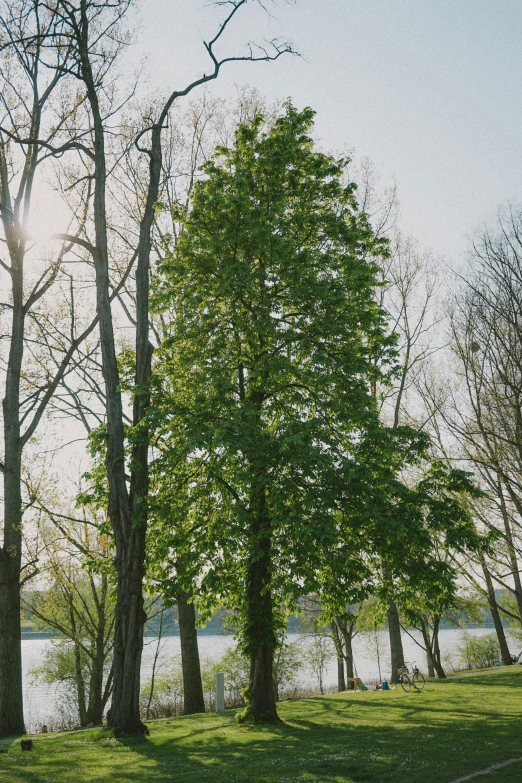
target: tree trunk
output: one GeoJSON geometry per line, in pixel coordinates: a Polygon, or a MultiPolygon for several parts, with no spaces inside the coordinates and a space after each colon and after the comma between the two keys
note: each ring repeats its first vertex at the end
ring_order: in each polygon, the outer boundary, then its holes
{"type": "Polygon", "coordinates": [[[439,634],[441,617],[437,615],[434,619],[433,640],[434,660],[435,668],[437,675],[439,679],[445,679],[446,675],[441,662],[441,653],[439,643],[439,634]]]}
{"type": "Polygon", "coordinates": [[[387,618],[390,643],[391,661],[391,673],[390,682],[397,683],[399,680],[398,670],[404,666],[404,656],[399,615],[397,606],[391,597],[388,603],[387,618]]]}
{"type": "Polygon", "coordinates": [[[250,677],[245,718],[257,722],[271,722],[279,720],[275,701],[273,672],[274,656],[277,640],[275,632],[271,588],[271,524],[266,505],[266,494],[261,482],[254,481],[251,496],[251,506],[252,519],[250,533],[250,548],[247,581],[247,616],[245,624],[246,647],[250,655],[250,677]]]}
{"type": "MultiPolygon", "coordinates": [[[[353,626],[347,627],[347,623],[342,623],[340,627],[344,643],[344,654],[346,665],[346,674],[347,678],[354,678],[354,663],[352,643],[352,634],[353,626]]],[[[355,685],[353,682],[349,684],[349,689],[355,689],[355,685]]]]}
{"type": "Polygon", "coordinates": [[[103,712],[105,707],[104,696],[104,682],[105,653],[103,644],[104,638],[104,628],[102,632],[98,629],[95,652],[91,664],[88,704],[86,718],[86,724],[102,725],[103,719],[103,712]]]}
{"type": "Polygon", "coordinates": [[[74,642],[75,675],[78,704],[79,717],[81,726],[84,727],[90,722],[87,718],[86,699],[84,673],[82,669],[81,652],[81,646],[76,642],[74,642]]]}
{"type": "Polygon", "coordinates": [[[488,603],[493,620],[500,648],[501,658],[503,665],[511,665],[512,661],[506,637],[502,623],[496,600],[495,592],[490,573],[484,560],[482,562],[482,568],[486,584],[488,603]]]}
{"type": "Polygon", "coordinates": [[[118,734],[128,734],[145,733],[148,731],[140,719],[140,668],[143,645],[143,632],[146,616],[143,607],[142,583],[144,572],[144,559],[145,537],[143,528],[137,527],[130,530],[129,538],[117,557],[118,593],[116,609],[113,665],[114,679],[112,702],[107,718],[109,725],[118,734]]]}
{"type": "Polygon", "coordinates": [[[201,675],[196,623],[196,616],[194,604],[190,600],[193,592],[180,591],[177,596],[179,620],[180,638],[184,693],[183,710],[185,715],[205,712],[204,696],[201,675]]]}
{"type": "Polygon", "coordinates": [[[516,550],[514,544],[510,517],[506,506],[502,489],[498,488],[500,497],[506,535],[507,546],[511,565],[514,585],[514,592],[521,622],[522,624],[522,587],[519,564],[516,550]]]}
{"type": "Polygon", "coordinates": [[[426,653],[428,672],[428,677],[433,678],[435,677],[435,668],[434,657],[430,635],[429,628],[425,620],[421,617],[420,621],[421,631],[423,638],[426,653]]]}
{"type": "MultiPolygon", "coordinates": [[[[16,251],[14,245],[10,247],[12,262],[11,270],[12,286],[12,318],[11,339],[6,376],[5,396],[3,402],[4,451],[3,481],[4,509],[4,528],[3,545],[0,551],[0,737],[24,733],[21,643],[21,616],[20,583],[22,552],[21,441],[20,414],[20,384],[24,344],[23,267],[23,246],[16,251]]],[[[10,224],[2,210],[6,237],[10,237],[10,224]]],[[[1,184],[5,185],[3,175],[1,184]]]]}
{"type": "MultiPolygon", "coordinates": [[[[106,165],[104,129],[100,111],[98,88],[91,68],[89,24],[83,1],[81,7],[82,22],[77,33],[81,72],[93,118],[94,172],[94,215],[95,243],[93,254],[96,277],[96,304],[99,322],[102,369],[106,393],[107,438],[106,467],[108,486],[108,511],[114,535],[116,553],[117,591],[113,667],[114,681],[111,707],[107,715],[109,726],[118,734],[147,733],[146,728],[140,718],[140,670],[143,642],[143,632],[146,616],[143,606],[143,587],[146,521],[147,464],[142,452],[148,448],[147,432],[134,432],[135,441],[133,451],[130,497],[126,482],[125,465],[125,446],[122,402],[110,297],[106,203],[106,165]]],[[[136,390],[133,422],[136,426],[136,411],[142,408],[141,395],[147,393],[143,387],[136,390]]],[[[136,356],[136,366],[142,371],[144,365],[142,356],[136,356]]],[[[148,350],[145,364],[150,363],[150,354],[148,350]]],[[[143,325],[139,336],[142,341],[143,325]]]]}
{"type": "Polygon", "coordinates": [[[339,632],[339,625],[336,618],[330,625],[332,638],[333,640],[336,653],[337,663],[337,678],[338,682],[337,686],[338,692],[343,692],[346,690],[345,669],[345,665],[342,644],[339,632]]]}
{"type": "Polygon", "coordinates": [[[12,557],[3,547],[0,551],[0,737],[12,736],[25,733],[23,713],[21,641],[19,567],[17,559],[12,557]]]}
{"type": "Polygon", "coordinates": [[[345,671],[344,666],[344,656],[337,654],[337,679],[338,681],[337,686],[338,692],[342,692],[346,691],[345,671]]]}

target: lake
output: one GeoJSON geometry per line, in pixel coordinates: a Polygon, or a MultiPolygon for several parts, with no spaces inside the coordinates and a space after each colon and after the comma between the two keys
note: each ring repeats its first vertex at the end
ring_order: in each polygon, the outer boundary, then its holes
{"type": "MultiPolygon", "coordinates": [[[[23,639],[22,646],[24,681],[24,698],[27,729],[31,731],[38,731],[42,724],[51,722],[57,715],[59,687],[39,684],[30,672],[42,665],[46,651],[52,642],[48,639],[23,639]]],[[[380,679],[376,650],[375,635],[370,631],[355,636],[353,648],[357,675],[365,681],[380,679]]],[[[449,671],[458,661],[458,648],[464,634],[481,635],[494,632],[492,628],[461,629],[441,629],[440,640],[443,661],[449,671]]],[[[226,650],[236,645],[233,636],[225,634],[218,635],[202,634],[198,638],[201,659],[216,662],[222,657],[226,650]]],[[[170,636],[161,641],[160,665],[163,671],[180,659],[180,636],[170,636]]],[[[425,653],[408,634],[402,634],[406,661],[416,661],[422,671],[426,671],[425,653]]],[[[383,631],[377,635],[382,678],[390,676],[388,634],[383,631]]],[[[157,639],[153,637],[146,637],[142,665],[142,682],[150,677],[157,639]]],[[[335,686],[337,681],[337,668],[335,658],[328,666],[324,682],[326,687],[335,686]]],[[[312,673],[303,668],[300,683],[302,687],[318,687],[312,673]]],[[[289,634],[286,642],[294,644],[307,644],[300,634],[289,634]]],[[[511,652],[517,654],[519,650],[516,642],[511,640],[511,652]]]]}

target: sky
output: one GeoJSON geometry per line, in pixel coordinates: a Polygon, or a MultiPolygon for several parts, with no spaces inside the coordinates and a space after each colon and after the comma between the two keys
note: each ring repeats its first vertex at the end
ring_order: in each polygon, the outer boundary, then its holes
{"type": "MultiPolygon", "coordinates": [[[[498,207],[507,201],[522,202],[522,5],[520,0],[298,0],[292,3],[266,0],[272,16],[248,3],[220,46],[221,54],[242,54],[244,43],[277,37],[291,41],[302,57],[282,57],[275,63],[228,65],[213,86],[213,93],[233,98],[236,83],[253,85],[270,99],[291,98],[297,107],[311,106],[317,113],[317,133],[328,150],[354,149],[357,155],[370,157],[385,186],[396,178],[401,206],[401,228],[416,237],[424,247],[445,255],[451,267],[463,257],[468,238],[485,222],[494,219],[498,207]]],[[[210,68],[201,40],[211,38],[224,11],[202,0],[142,0],[136,18],[136,42],[127,68],[135,67],[145,58],[149,89],[171,90],[184,86],[210,68]]]]}

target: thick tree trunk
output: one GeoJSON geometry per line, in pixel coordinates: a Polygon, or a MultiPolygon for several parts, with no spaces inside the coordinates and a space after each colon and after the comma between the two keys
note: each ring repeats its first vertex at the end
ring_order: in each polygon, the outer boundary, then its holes
{"type": "Polygon", "coordinates": [[[344,662],[344,657],[341,655],[337,655],[337,688],[338,692],[343,692],[346,690],[346,686],[344,662]]]}
{"type": "Polygon", "coordinates": [[[277,642],[274,626],[273,606],[271,588],[271,525],[266,504],[265,488],[256,481],[251,494],[251,506],[252,520],[250,534],[250,551],[247,579],[247,609],[248,615],[245,625],[245,636],[250,657],[250,676],[247,705],[245,717],[256,722],[271,722],[279,720],[276,706],[273,675],[274,653],[277,642]]]}
{"type": "Polygon", "coordinates": [[[113,664],[114,682],[111,707],[107,715],[109,724],[117,734],[129,734],[142,733],[147,731],[140,717],[140,669],[143,644],[143,633],[146,616],[143,606],[142,586],[144,573],[145,532],[142,526],[131,529],[128,540],[117,555],[118,593],[116,610],[113,664]]]}
{"type": "MultiPolygon", "coordinates": [[[[352,626],[348,627],[344,622],[340,627],[344,643],[344,654],[346,666],[346,674],[347,678],[354,678],[354,661],[352,643],[353,637],[352,630],[352,626]]],[[[353,682],[349,684],[349,689],[355,689],[355,685],[353,682]]]]}
{"type": "Polygon", "coordinates": [[[205,712],[205,706],[201,674],[196,623],[196,616],[194,604],[190,600],[192,596],[191,592],[180,591],[177,596],[183,680],[184,696],[184,708],[182,712],[186,715],[205,712]]]}
{"type": "Polygon", "coordinates": [[[394,601],[390,598],[388,603],[387,618],[390,643],[391,661],[391,674],[390,681],[396,684],[399,680],[398,669],[404,666],[404,656],[399,615],[397,607],[394,601]]]}
{"type": "Polygon", "coordinates": [[[337,663],[337,679],[338,681],[337,686],[338,692],[343,692],[346,690],[345,669],[345,664],[342,644],[339,629],[339,621],[335,620],[330,624],[331,633],[336,653],[337,663]]]}
{"type": "MultiPolygon", "coordinates": [[[[6,376],[5,397],[3,401],[4,450],[3,478],[4,512],[4,530],[3,545],[0,551],[0,737],[24,733],[21,644],[21,617],[20,584],[22,549],[21,459],[22,449],[20,423],[20,383],[24,344],[23,271],[23,247],[18,254],[12,251],[12,320],[11,341],[6,376]]],[[[6,225],[6,236],[9,237],[9,229],[6,225]]]]}
{"type": "Polygon", "coordinates": [[[490,573],[484,561],[482,561],[482,568],[486,584],[488,603],[493,620],[500,648],[501,658],[503,665],[511,665],[512,661],[506,637],[502,623],[496,599],[494,587],[490,573]]]}
{"type": "MultiPolygon", "coordinates": [[[[93,119],[94,157],[94,213],[95,245],[93,253],[96,276],[96,304],[99,321],[102,368],[106,392],[107,438],[106,469],[109,489],[108,512],[114,534],[116,552],[117,592],[113,667],[114,677],[112,704],[107,716],[110,727],[118,734],[132,734],[148,732],[140,718],[140,670],[143,642],[143,632],[146,616],[143,607],[143,587],[146,522],[147,466],[148,439],[146,426],[142,432],[136,431],[136,424],[140,424],[144,402],[141,396],[148,393],[144,385],[136,389],[133,422],[135,426],[130,495],[127,488],[125,470],[125,447],[122,402],[110,297],[106,204],[106,165],[104,129],[100,111],[98,88],[92,71],[90,59],[90,31],[83,1],[81,7],[82,24],[78,31],[78,46],[82,78],[85,84],[93,119]]],[[[139,348],[143,342],[143,296],[148,297],[148,288],[142,292],[138,281],[138,294],[141,303],[139,348]]],[[[150,366],[150,352],[147,345],[146,356],[136,355],[137,373],[150,366]]]]}
{"type": "Polygon", "coordinates": [[[23,713],[22,673],[21,644],[19,566],[17,560],[10,555],[3,547],[0,551],[0,737],[12,736],[25,733],[23,713]]]}
{"type": "Polygon", "coordinates": [[[439,642],[439,637],[440,625],[441,617],[437,615],[434,620],[433,639],[434,662],[437,675],[439,679],[445,679],[446,675],[441,662],[441,654],[439,642]]]}
{"type": "Polygon", "coordinates": [[[74,645],[75,675],[80,724],[83,728],[88,724],[86,702],[86,693],[84,677],[84,673],[82,669],[81,653],[81,649],[79,644],[75,641],[74,645]]]}
{"type": "Polygon", "coordinates": [[[420,621],[422,635],[426,652],[427,663],[428,671],[428,677],[433,678],[435,677],[435,667],[434,656],[432,646],[432,641],[430,637],[429,629],[426,623],[422,618],[420,621]]]}

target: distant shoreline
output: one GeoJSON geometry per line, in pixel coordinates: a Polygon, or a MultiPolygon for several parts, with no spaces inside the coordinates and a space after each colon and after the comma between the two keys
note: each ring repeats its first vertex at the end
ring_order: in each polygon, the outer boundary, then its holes
{"type": "MultiPolygon", "coordinates": [[[[60,635],[47,632],[22,632],[21,637],[21,641],[32,640],[37,640],[56,639],[60,638],[60,635]]],[[[218,630],[214,628],[212,629],[197,629],[198,636],[202,635],[207,636],[233,636],[234,632],[233,630],[218,630]]],[[[172,637],[179,637],[179,630],[163,634],[163,638],[172,637]]],[[[157,635],[153,632],[146,632],[143,637],[150,638],[155,638],[157,635]]]]}
{"type": "MultiPolygon", "coordinates": [[[[43,640],[60,638],[59,634],[46,632],[22,632],[21,637],[21,641],[32,640],[43,640]]],[[[210,627],[197,629],[198,636],[233,636],[234,630],[227,630],[222,628],[210,627]]],[[[483,624],[476,624],[463,626],[457,625],[446,625],[440,630],[469,630],[481,628],[488,629],[494,629],[493,623],[485,623],[483,624]]],[[[163,637],[179,637],[179,629],[163,634],[163,637]]],[[[148,638],[153,638],[157,636],[152,630],[147,632],[143,635],[148,638]]],[[[301,633],[300,631],[292,629],[286,633],[301,633]]],[[[307,632],[303,632],[305,636],[307,632]]]]}

